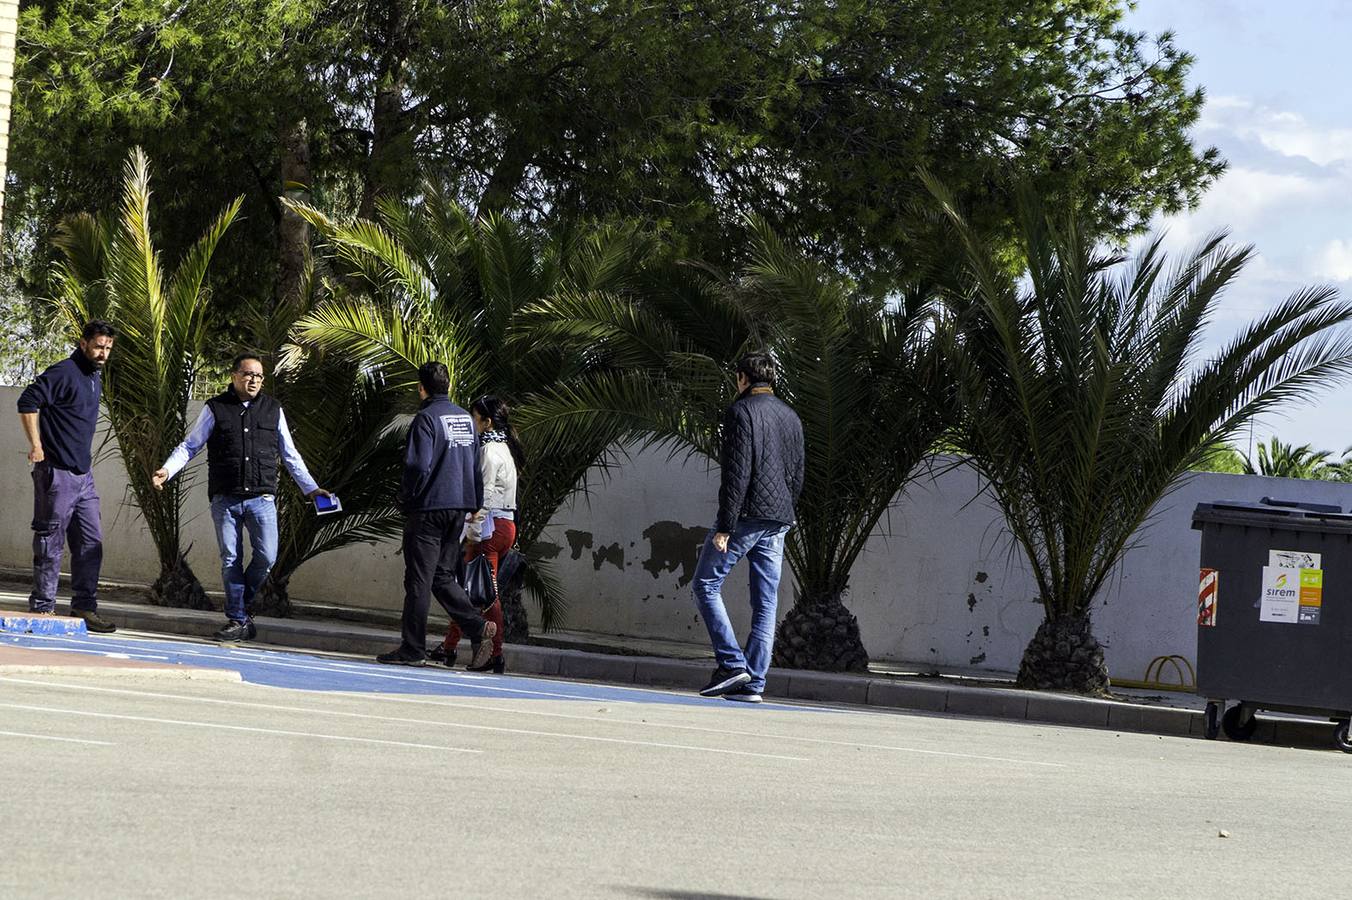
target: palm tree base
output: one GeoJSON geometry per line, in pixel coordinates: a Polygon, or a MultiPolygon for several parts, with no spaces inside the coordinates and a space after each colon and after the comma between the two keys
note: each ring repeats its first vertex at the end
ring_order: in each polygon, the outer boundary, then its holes
{"type": "Polygon", "coordinates": [[[1102,647],[1093,634],[1088,616],[1058,616],[1044,621],[1025,650],[1016,681],[1018,688],[1067,691],[1086,695],[1103,696],[1108,692],[1109,682],[1102,647]]]}
{"type": "Polygon", "coordinates": [[[151,587],[150,598],[152,603],[163,606],[204,610],[211,610],[215,608],[184,556],[181,555],[171,567],[164,569],[151,587]]]}
{"type": "Polygon", "coordinates": [[[824,603],[798,604],[792,608],[778,627],[772,663],[781,667],[834,672],[867,671],[869,658],[861,640],[857,618],[836,599],[824,603]]]}
{"type": "Polygon", "coordinates": [[[253,598],[248,611],[251,617],[255,615],[277,617],[289,617],[293,614],[289,598],[289,574],[277,578],[275,568],[264,581],[258,592],[253,598]]]}
{"type": "Polygon", "coordinates": [[[529,626],[527,612],[522,600],[522,591],[520,586],[508,586],[500,593],[504,625],[504,633],[503,640],[510,643],[526,643],[529,637],[529,626]]]}

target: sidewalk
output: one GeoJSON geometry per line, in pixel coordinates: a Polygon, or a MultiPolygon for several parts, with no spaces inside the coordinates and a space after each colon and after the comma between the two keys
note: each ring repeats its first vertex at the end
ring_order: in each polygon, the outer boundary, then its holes
{"type": "MultiPolygon", "coordinates": [[[[958,678],[892,674],[874,671],[864,675],[771,669],[765,696],[900,710],[994,718],[1165,735],[1200,737],[1203,732],[1202,699],[1184,693],[1171,697],[1122,695],[1122,699],[1097,699],[1074,695],[1020,690],[988,682],[976,686],[958,678]]],[[[510,672],[611,683],[696,689],[706,682],[713,660],[634,654],[633,641],[623,655],[598,651],[610,640],[598,637],[585,651],[556,646],[506,644],[505,654],[510,672]]],[[[340,620],[257,618],[257,644],[369,656],[391,649],[400,640],[396,629],[340,620]]],[[[121,628],[156,633],[208,637],[222,625],[222,614],[121,601],[101,600],[98,611],[121,628]]],[[[1252,742],[1321,747],[1330,746],[1328,723],[1264,715],[1252,742]]],[[[5,591],[0,586],[0,610],[24,610],[25,596],[5,591]]],[[[659,652],[663,642],[637,642],[650,652],[659,652]]],[[[544,636],[543,641],[558,644],[558,637],[544,636]]]]}

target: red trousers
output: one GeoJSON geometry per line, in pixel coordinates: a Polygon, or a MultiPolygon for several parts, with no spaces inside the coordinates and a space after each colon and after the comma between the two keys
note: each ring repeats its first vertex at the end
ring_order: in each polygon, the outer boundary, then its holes
{"type": "MultiPolygon", "coordinates": [[[[495,519],[493,531],[488,540],[477,543],[468,544],[465,555],[466,563],[481,555],[487,557],[496,584],[500,557],[508,552],[515,542],[516,532],[515,521],[495,519]]],[[[493,657],[502,656],[504,625],[500,596],[483,613],[484,618],[495,623],[497,630],[492,640],[493,657]]],[[[448,653],[454,652],[462,636],[459,626],[452,620],[444,645],[448,653]]]]}

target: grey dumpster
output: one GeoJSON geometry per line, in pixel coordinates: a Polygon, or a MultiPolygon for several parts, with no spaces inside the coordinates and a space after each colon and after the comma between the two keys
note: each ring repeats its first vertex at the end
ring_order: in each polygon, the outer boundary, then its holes
{"type": "Polygon", "coordinates": [[[1352,517],[1335,506],[1264,499],[1260,502],[1224,501],[1198,504],[1191,526],[1202,533],[1198,600],[1197,691],[1206,699],[1206,736],[1214,739],[1222,728],[1230,739],[1248,740],[1257,728],[1256,712],[1266,710],[1328,717],[1334,724],[1334,744],[1352,754],[1348,723],[1352,713],[1352,517]]]}

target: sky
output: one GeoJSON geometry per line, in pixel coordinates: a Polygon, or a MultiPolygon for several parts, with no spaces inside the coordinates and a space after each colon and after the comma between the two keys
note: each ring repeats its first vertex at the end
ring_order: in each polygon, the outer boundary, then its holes
{"type": "MultiPolygon", "coordinates": [[[[1206,89],[1207,103],[1192,137],[1199,146],[1216,146],[1229,164],[1228,172],[1207,191],[1197,209],[1156,221],[1170,250],[1185,251],[1214,230],[1227,227],[1234,242],[1254,245],[1258,254],[1233,285],[1206,337],[1212,348],[1243,324],[1304,286],[1328,282],[1352,300],[1352,47],[1352,0],[1139,0],[1124,22],[1129,28],[1153,34],[1172,30],[1176,45],[1196,57],[1189,81],[1206,89]]],[[[1255,443],[1275,434],[1286,443],[1307,444],[1339,454],[1352,446],[1352,380],[1321,395],[1312,403],[1263,417],[1252,430],[1255,443]]],[[[1242,452],[1250,449],[1247,433],[1236,442],[1242,452]]]]}

